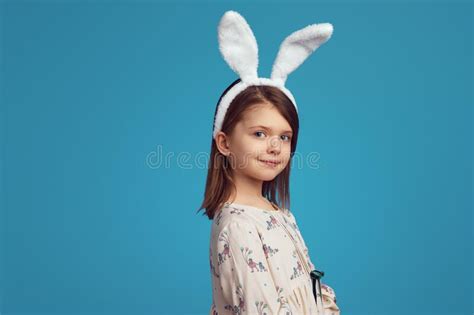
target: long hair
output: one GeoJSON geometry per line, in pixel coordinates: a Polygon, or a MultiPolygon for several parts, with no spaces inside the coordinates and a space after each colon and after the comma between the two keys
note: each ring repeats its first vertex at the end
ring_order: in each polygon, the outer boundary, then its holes
{"type": "MultiPolygon", "coordinates": [[[[262,195],[282,208],[289,208],[290,201],[289,180],[291,164],[292,158],[296,149],[299,126],[299,122],[298,115],[294,106],[290,99],[278,88],[270,86],[249,86],[235,97],[229,106],[222,125],[221,131],[229,135],[235,126],[243,117],[246,111],[250,109],[255,105],[259,103],[269,103],[276,107],[280,114],[287,120],[293,131],[290,159],[284,170],[271,181],[264,181],[262,188],[262,195]]],[[[205,209],[205,213],[211,221],[217,212],[229,198],[235,186],[233,179],[231,164],[227,157],[218,150],[214,138],[211,139],[211,150],[204,196],[204,199],[198,211],[205,209]]],[[[220,97],[215,109],[214,120],[217,112],[217,106],[228,90],[242,80],[238,79],[227,87],[220,97]]]]}

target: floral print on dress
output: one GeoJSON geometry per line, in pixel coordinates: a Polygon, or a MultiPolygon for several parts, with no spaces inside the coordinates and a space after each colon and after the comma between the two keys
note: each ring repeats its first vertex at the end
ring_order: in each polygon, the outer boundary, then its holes
{"type": "Polygon", "coordinates": [[[276,287],[278,295],[278,300],[277,300],[281,305],[282,309],[284,309],[286,310],[285,315],[292,315],[292,311],[287,299],[284,295],[284,289],[281,287],[276,286],[278,287],[276,287]]]}
{"type": "Polygon", "coordinates": [[[255,270],[259,272],[261,271],[265,272],[268,271],[263,264],[262,261],[258,262],[254,261],[251,255],[253,251],[247,247],[241,247],[240,249],[242,253],[242,254],[247,262],[247,264],[251,270],[252,274],[254,271],[255,270]]]}
{"type": "Polygon", "coordinates": [[[276,228],[277,224],[278,226],[278,221],[276,219],[273,215],[269,215],[269,219],[271,220],[267,221],[266,220],[267,226],[267,230],[270,230],[276,228]]]}
{"type": "Polygon", "coordinates": [[[220,265],[228,258],[230,258],[230,249],[229,244],[227,231],[226,233],[225,230],[219,238],[219,242],[220,241],[224,243],[222,253],[218,253],[218,265],[220,265]]]}
{"type": "Polygon", "coordinates": [[[268,304],[263,301],[256,301],[255,304],[257,309],[258,315],[267,315],[268,313],[268,304]]]}
{"type": "Polygon", "coordinates": [[[290,277],[291,280],[293,280],[304,274],[304,271],[297,254],[295,249],[294,251],[293,249],[292,255],[296,260],[296,264],[293,264],[293,272],[290,277]]]}
{"type": "Polygon", "coordinates": [[[242,287],[239,283],[235,292],[237,295],[239,299],[237,305],[233,305],[229,304],[225,305],[225,309],[227,310],[231,310],[233,314],[237,315],[241,315],[242,314],[246,311],[245,302],[245,298],[242,287]]]}
{"type": "Polygon", "coordinates": [[[233,209],[229,212],[232,214],[236,214],[239,215],[243,212],[245,212],[245,209],[238,208],[234,207],[231,208],[233,209]]]}
{"type": "Polygon", "coordinates": [[[265,254],[265,257],[268,258],[270,256],[272,256],[279,251],[278,248],[273,248],[270,246],[264,243],[263,246],[263,250],[265,254]]]}

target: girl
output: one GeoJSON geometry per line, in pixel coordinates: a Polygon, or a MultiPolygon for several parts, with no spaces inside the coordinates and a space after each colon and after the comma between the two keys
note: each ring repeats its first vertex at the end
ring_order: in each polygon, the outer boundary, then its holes
{"type": "Polygon", "coordinates": [[[212,221],[209,255],[211,273],[213,301],[210,311],[210,315],[237,314],[339,314],[334,291],[327,285],[322,285],[320,299],[316,300],[313,295],[313,285],[309,274],[315,267],[309,256],[308,251],[293,214],[289,209],[289,186],[290,162],[296,148],[299,126],[297,107],[291,92],[284,87],[287,75],[299,66],[316,48],[329,39],[332,33],[332,25],[327,23],[311,25],[289,36],[281,45],[270,79],[257,77],[258,54],[256,41],[250,28],[244,19],[236,11],[227,11],[221,19],[218,30],[220,49],[225,60],[240,76],[222,94],[216,107],[210,160],[204,200],[200,209],[206,208],[205,213],[212,221]]]}

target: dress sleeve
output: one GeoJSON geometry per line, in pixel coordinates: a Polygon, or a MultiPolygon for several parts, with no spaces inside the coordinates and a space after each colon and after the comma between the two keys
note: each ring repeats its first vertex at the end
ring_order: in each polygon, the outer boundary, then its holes
{"type": "Polygon", "coordinates": [[[220,231],[218,239],[218,261],[219,281],[222,299],[215,301],[217,311],[219,315],[226,314],[264,314],[271,315],[292,313],[288,302],[284,297],[285,293],[283,288],[276,287],[263,250],[263,245],[256,227],[249,223],[238,221],[231,221],[220,231]]]}

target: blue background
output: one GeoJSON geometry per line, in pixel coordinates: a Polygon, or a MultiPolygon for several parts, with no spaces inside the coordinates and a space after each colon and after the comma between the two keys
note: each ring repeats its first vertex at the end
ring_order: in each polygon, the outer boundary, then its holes
{"type": "Polygon", "coordinates": [[[472,206],[473,32],[474,8],[472,2],[283,2],[183,2],[179,3],[87,1],[2,1],[1,7],[1,290],[1,314],[207,314],[212,303],[208,254],[210,220],[196,212],[203,199],[207,163],[193,163],[195,157],[209,157],[213,116],[218,96],[236,77],[218,52],[216,27],[225,10],[237,10],[249,21],[260,47],[259,76],[268,77],[280,43],[288,34],[311,23],[331,22],[334,26],[334,36],[289,77],[286,85],[294,93],[300,109],[301,130],[297,151],[303,156],[318,152],[317,168],[293,168],[291,180],[292,208],[316,266],[327,272],[323,280],[335,289],[341,314],[473,314],[472,206]],[[168,153],[169,165],[158,163],[168,153]]]}

